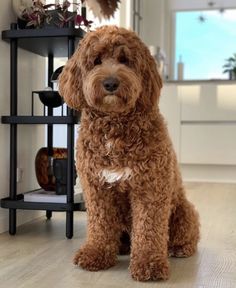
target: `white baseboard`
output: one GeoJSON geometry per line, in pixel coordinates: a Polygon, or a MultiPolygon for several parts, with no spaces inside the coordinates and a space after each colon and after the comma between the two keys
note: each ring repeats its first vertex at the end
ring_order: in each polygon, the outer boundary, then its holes
{"type": "Polygon", "coordinates": [[[236,183],[236,166],[234,165],[199,165],[185,164],[181,164],[181,168],[183,180],[186,182],[193,182],[224,183],[236,183]]]}
{"type": "MultiPolygon", "coordinates": [[[[35,211],[17,210],[17,227],[31,221],[36,219],[46,214],[45,213],[44,211],[35,211]]],[[[8,209],[0,209],[0,233],[4,233],[4,232],[8,231],[9,227],[8,226],[9,221],[8,214],[8,209]]]]}

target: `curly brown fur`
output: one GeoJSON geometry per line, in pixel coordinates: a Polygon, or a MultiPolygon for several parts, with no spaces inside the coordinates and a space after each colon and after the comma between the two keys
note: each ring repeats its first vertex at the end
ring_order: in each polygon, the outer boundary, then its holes
{"type": "Polygon", "coordinates": [[[125,29],[111,26],[106,26],[87,34],[74,54],[65,67],[60,78],[60,92],[69,106],[82,111],[81,122],[81,127],[77,144],[77,167],[85,195],[88,217],[88,230],[87,241],[74,258],[74,263],[90,271],[108,268],[115,265],[118,251],[122,252],[122,233],[131,234],[131,253],[130,270],[133,278],[141,281],[161,279],[167,279],[169,275],[168,253],[177,257],[191,256],[196,250],[199,237],[199,226],[198,215],[193,206],[186,198],[176,158],[165,122],[157,106],[162,85],[162,81],[156,69],[156,65],[147,48],[134,33],[125,29]],[[108,91],[104,84],[104,80],[112,78],[119,84],[114,91],[108,91]]]}

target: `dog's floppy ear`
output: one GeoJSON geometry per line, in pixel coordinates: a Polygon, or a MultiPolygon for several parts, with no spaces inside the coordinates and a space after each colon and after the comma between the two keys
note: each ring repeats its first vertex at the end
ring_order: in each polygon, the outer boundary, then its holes
{"type": "Polygon", "coordinates": [[[159,99],[162,86],[163,88],[163,83],[160,75],[157,68],[157,64],[153,57],[149,52],[148,59],[149,57],[148,65],[149,71],[148,71],[150,78],[149,77],[150,93],[151,101],[152,105],[156,105],[159,103],[159,99]]]}
{"type": "Polygon", "coordinates": [[[82,86],[82,79],[81,70],[79,66],[78,60],[78,56],[79,50],[77,50],[73,55],[67,62],[59,78],[59,93],[64,99],[64,100],[69,107],[74,109],[76,110],[80,110],[84,107],[85,103],[82,86]]]}
{"type": "Polygon", "coordinates": [[[142,105],[145,110],[150,110],[157,106],[158,102],[159,102],[160,92],[163,85],[162,80],[157,69],[157,64],[153,57],[151,55],[148,49],[145,46],[144,54],[141,60],[142,64],[141,63],[142,70],[141,72],[143,76],[143,88],[141,97],[142,105]]]}

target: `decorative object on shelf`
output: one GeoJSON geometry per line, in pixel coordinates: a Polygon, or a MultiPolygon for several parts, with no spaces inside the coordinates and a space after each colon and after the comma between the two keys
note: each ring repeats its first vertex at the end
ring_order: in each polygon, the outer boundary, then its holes
{"type": "MultiPolygon", "coordinates": [[[[34,113],[34,100],[33,95],[38,93],[40,101],[46,106],[51,108],[55,108],[60,106],[64,104],[64,100],[63,99],[60,95],[58,91],[54,90],[50,87],[46,87],[44,90],[36,91],[32,91],[32,116],[34,113]]],[[[58,68],[52,73],[50,80],[51,83],[57,84],[58,80],[58,78],[63,69],[64,66],[62,66],[58,68]]],[[[63,106],[62,108],[62,116],[63,114],[63,106]]],[[[44,116],[45,114],[45,108],[44,110],[44,116]]]]}
{"type": "MultiPolygon", "coordinates": [[[[33,6],[33,1],[31,0],[12,0],[12,4],[13,10],[18,18],[21,19],[22,19],[22,15],[24,11],[29,9],[33,6]]],[[[43,4],[43,1],[42,2],[43,4]]]]}
{"type": "Polygon", "coordinates": [[[85,14],[82,16],[79,10],[81,5],[77,3],[72,3],[66,0],[61,3],[57,3],[45,4],[44,1],[38,0],[33,0],[33,4],[30,7],[28,6],[22,11],[20,19],[22,21],[18,21],[19,28],[27,28],[31,27],[36,28],[58,27],[60,28],[68,26],[69,22],[73,22],[80,27],[81,26],[88,28],[91,26],[92,21],[88,21],[85,14]],[[73,6],[73,8],[76,7],[76,10],[72,12],[68,10],[73,6]]]}
{"type": "Polygon", "coordinates": [[[168,79],[167,70],[167,65],[166,56],[164,52],[160,47],[152,45],[150,45],[149,48],[149,50],[152,56],[153,56],[157,63],[157,67],[160,75],[161,75],[163,79],[168,79]]]}
{"type": "Polygon", "coordinates": [[[118,7],[120,0],[86,0],[86,2],[89,7],[92,11],[95,17],[97,17],[100,19],[102,18],[109,19],[109,18],[114,16],[114,14],[118,7]]]}
{"type": "Polygon", "coordinates": [[[56,83],[58,82],[59,75],[60,75],[64,67],[65,66],[61,66],[55,70],[51,76],[51,82],[56,83]]]}
{"type": "Polygon", "coordinates": [[[226,63],[223,67],[224,69],[223,73],[229,73],[229,80],[236,80],[236,53],[234,53],[230,58],[226,59],[226,63]]]}
{"type": "MultiPolygon", "coordinates": [[[[38,190],[36,190],[28,192],[24,194],[24,201],[28,202],[55,203],[66,203],[67,198],[66,195],[59,195],[54,191],[47,191],[40,189],[38,190]]],[[[81,192],[75,192],[74,197],[74,202],[76,203],[83,202],[83,196],[81,192]]],[[[84,209],[82,210],[85,210],[85,206],[84,209]]]]}
{"type": "Polygon", "coordinates": [[[47,147],[42,147],[38,152],[35,159],[35,166],[36,176],[38,183],[42,189],[43,188],[46,191],[55,191],[56,189],[56,180],[54,176],[53,167],[53,160],[58,158],[63,159],[67,158],[67,149],[65,148],[52,148],[52,154],[50,157],[49,150],[47,147]]]}
{"type": "MultiPolygon", "coordinates": [[[[31,0],[12,0],[12,4],[13,10],[15,13],[17,17],[18,27],[22,29],[22,28],[26,28],[26,26],[27,22],[24,20],[23,15],[24,11],[31,9],[32,9],[33,3],[33,1],[31,0]]],[[[27,27],[30,28],[32,27],[27,27]]]]}
{"type": "Polygon", "coordinates": [[[180,54],[179,61],[177,64],[177,80],[182,81],[180,80],[184,80],[184,64],[182,60],[182,56],[180,54]]]}
{"type": "MultiPolygon", "coordinates": [[[[67,181],[67,158],[59,158],[53,160],[53,172],[55,177],[56,185],[56,194],[59,195],[63,195],[67,194],[67,187],[66,189],[67,181]]],[[[76,179],[77,177],[75,165],[74,166],[74,176],[75,174],[74,181],[74,186],[76,183],[76,179]]]]}
{"type": "Polygon", "coordinates": [[[40,101],[46,106],[48,107],[55,108],[60,106],[64,103],[63,99],[60,95],[58,91],[50,90],[42,90],[40,91],[33,91],[32,93],[38,94],[39,96],[40,101]]]}

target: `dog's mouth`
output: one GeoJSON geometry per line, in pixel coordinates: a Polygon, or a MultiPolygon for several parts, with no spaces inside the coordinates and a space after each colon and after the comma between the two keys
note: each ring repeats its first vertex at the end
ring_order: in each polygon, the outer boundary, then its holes
{"type": "Polygon", "coordinates": [[[112,94],[107,94],[109,95],[105,95],[103,98],[103,104],[108,105],[115,105],[119,103],[121,99],[118,95],[112,94]]]}
{"type": "Polygon", "coordinates": [[[115,94],[112,93],[104,95],[102,98],[100,98],[99,104],[98,104],[101,110],[108,112],[120,112],[124,110],[124,107],[126,107],[126,103],[125,98],[118,94],[120,93],[115,94]]]}

